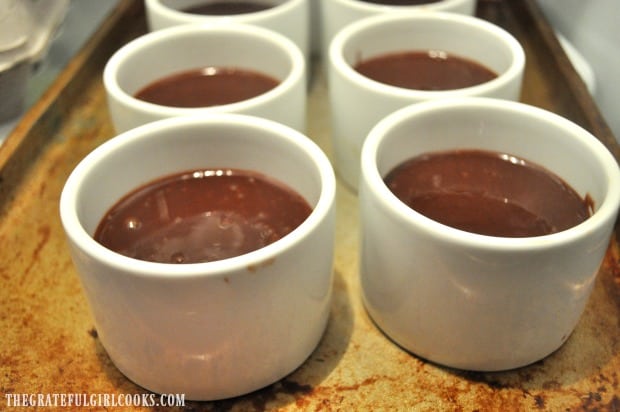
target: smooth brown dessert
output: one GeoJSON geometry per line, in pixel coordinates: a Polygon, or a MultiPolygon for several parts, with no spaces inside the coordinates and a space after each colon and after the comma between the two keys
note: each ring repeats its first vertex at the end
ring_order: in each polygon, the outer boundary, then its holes
{"type": "Polygon", "coordinates": [[[593,205],[589,196],[583,199],[566,183],[559,177],[540,166],[508,154],[475,150],[460,150],[455,151],[428,153],[407,160],[390,171],[384,180],[389,189],[402,201],[416,211],[436,221],[455,228],[479,234],[504,237],[525,237],[546,235],[562,231],[579,224],[588,218],[593,205]]]}
{"type": "Polygon", "coordinates": [[[279,81],[267,75],[255,71],[238,68],[216,67],[207,67],[199,69],[190,70],[176,73],[157,80],[149,84],[135,94],[135,97],[144,101],[164,106],[190,108],[215,106],[235,103],[258,96],[276,87],[279,81]]]}
{"type": "Polygon", "coordinates": [[[368,3],[380,4],[387,5],[405,6],[412,5],[421,5],[441,2],[443,0],[360,0],[360,1],[368,3]]]}
{"type": "Polygon", "coordinates": [[[94,237],[101,244],[114,251],[133,258],[160,263],[193,263],[215,261],[244,254],[265,246],[285,236],[301,224],[311,214],[311,207],[303,197],[285,185],[271,178],[253,171],[233,169],[208,169],[197,171],[188,171],[163,177],[142,186],[124,196],[108,211],[97,227],[94,237]]]}
{"type": "Polygon", "coordinates": [[[397,87],[429,91],[436,91],[458,89],[482,84],[497,77],[496,73],[479,63],[472,60],[444,52],[431,50],[432,51],[407,51],[395,53],[384,54],[360,61],[353,67],[357,72],[373,80],[397,87]]]}
{"type": "Polygon", "coordinates": [[[274,7],[274,4],[264,1],[244,1],[227,0],[223,1],[214,1],[190,7],[183,10],[183,12],[195,14],[210,15],[233,15],[251,13],[265,10],[274,7]]]}

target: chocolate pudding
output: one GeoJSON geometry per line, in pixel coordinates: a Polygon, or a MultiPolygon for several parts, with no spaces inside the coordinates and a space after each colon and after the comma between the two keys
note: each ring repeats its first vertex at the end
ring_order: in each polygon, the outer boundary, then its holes
{"type": "Polygon", "coordinates": [[[488,68],[472,60],[440,51],[407,51],[395,53],[384,54],[360,61],[353,67],[357,72],[373,80],[397,87],[429,91],[436,91],[457,89],[469,87],[481,84],[496,78],[497,74],[488,68]]]}
{"type": "Polygon", "coordinates": [[[176,73],[154,81],[136,93],[135,97],[144,101],[164,106],[190,108],[215,106],[235,103],[255,97],[275,88],[280,82],[269,76],[255,71],[238,68],[216,67],[205,67],[176,73]]]}
{"type": "Polygon", "coordinates": [[[106,214],[97,227],[94,237],[101,244],[114,251],[133,258],[160,263],[193,263],[214,261],[241,255],[261,248],[285,236],[301,224],[311,213],[311,207],[301,195],[274,179],[252,171],[233,169],[209,169],[196,171],[188,171],[163,177],[142,186],[124,196],[106,214]]]}
{"type": "Polygon", "coordinates": [[[181,11],[188,13],[207,15],[233,15],[251,13],[265,10],[274,7],[274,5],[266,1],[243,1],[228,0],[224,1],[214,1],[190,7],[181,11]]]}
{"type": "Polygon", "coordinates": [[[505,237],[526,237],[546,235],[566,230],[588,219],[593,206],[590,197],[582,198],[566,183],[559,177],[540,166],[508,154],[474,150],[455,151],[428,153],[407,160],[390,171],[384,180],[389,189],[402,201],[416,211],[438,222],[462,230],[485,235],[505,237]]]}
{"type": "Polygon", "coordinates": [[[411,5],[421,5],[440,2],[442,0],[359,0],[366,3],[370,3],[386,5],[406,6],[411,5]]]}

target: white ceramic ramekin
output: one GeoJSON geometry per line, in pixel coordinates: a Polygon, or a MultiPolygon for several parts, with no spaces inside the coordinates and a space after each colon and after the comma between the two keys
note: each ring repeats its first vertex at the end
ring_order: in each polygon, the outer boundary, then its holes
{"type": "Polygon", "coordinates": [[[442,0],[432,3],[417,5],[388,5],[362,1],[363,0],[316,0],[320,7],[319,10],[321,35],[322,49],[327,53],[329,44],[337,33],[347,25],[363,18],[386,13],[394,13],[399,14],[413,12],[431,12],[435,11],[471,15],[475,15],[476,0],[442,0]]]}
{"type": "Polygon", "coordinates": [[[599,140],[577,125],[553,113],[517,102],[484,98],[453,98],[410,105],[386,117],[370,133],[362,151],[362,176],[360,183],[361,231],[361,284],[365,305],[378,326],[399,345],[425,359],[455,368],[484,371],[506,370],[530,364],[552,353],[567,340],[580,319],[608,246],[620,203],[620,172],[616,160],[599,140]],[[398,199],[383,182],[385,175],[404,160],[422,153],[464,148],[488,150],[510,154],[538,164],[559,176],[582,196],[589,195],[594,203],[594,214],[583,223],[561,232],[539,237],[511,238],[484,236],[448,227],[416,212],[398,199]]]}
{"type": "Polygon", "coordinates": [[[60,213],[74,262],[93,315],[99,338],[114,364],[131,380],[151,391],[162,393],[182,393],[191,400],[213,400],[241,395],[271,384],[297,368],[316,347],[326,326],[330,306],[334,238],[335,178],[328,159],[316,144],[297,131],[270,120],[234,114],[219,114],[207,116],[170,118],[138,127],[109,140],[86,156],[73,171],[65,184],[60,201],[60,213]],[[240,256],[212,262],[189,264],[163,264],[132,259],[107,249],[93,239],[93,234],[101,218],[121,196],[158,177],[182,171],[212,167],[226,167],[254,170],[280,180],[304,197],[314,209],[309,217],[288,235],[260,249],[240,256]]]}
{"type": "Polygon", "coordinates": [[[306,65],[302,53],[290,40],[275,32],[259,27],[238,24],[216,25],[193,25],[189,24],[172,27],[143,35],[122,47],[110,58],[104,69],[103,79],[108,101],[108,105],[114,126],[119,133],[149,122],[175,116],[217,113],[236,113],[257,116],[277,121],[303,132],[306,125],[306,65]],[[134,97],[135,93],[152,82],[176,73],[210,66],[239,68],[256,71],[271,76],[280,82],[278,86],[263,94],[237,103],[201,108],[182,108],[159,105],[143,101],[134,97]]]}
{"type": "Polygon", "coordinates": [[[310,56],[310,3],[317,0],[276,0],[270,1],[275,7],[256,12],[224,16],[210,16],[188,13],[183,10],[196,5],[202,4],[205,0],[145,0],[146,13],[149,26],[152,31],[182,24],[194,23],[203,24],[228,24],[233,23],[250,24],[266,28],[282,34],[298,46],[306,58],[310,56]]]}
{"type": "Polygon", "coordinates": [[[423,13],[384,14],[366,18],[351,24],[338,33],[331,44],[328,65],[328,80],[331,111],[331,135],[333,143],[336,171],[350,187],[357,188],[359,176],[359,158],[363,142],[371,128],[386,115],[409,104],[435,99],[464,96],[479,96],[518,100],[520,96],[525,60],[525,53],[517,40],[505,30],[483,19],[452,13],[429,12],[423,13]],[[437,50],[472,60],[496,72],[498,77],[485,83],[460,89],[441,91],[424,91],[396,87],[375,81],[357,72],[353,67],[358,61],[385,54],[413,50],[437,50]]]}

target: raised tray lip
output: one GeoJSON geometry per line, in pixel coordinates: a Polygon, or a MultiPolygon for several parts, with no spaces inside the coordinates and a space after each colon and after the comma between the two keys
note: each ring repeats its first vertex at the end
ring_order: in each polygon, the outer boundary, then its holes
{"type": "Polygon", "coordinates": [[[102,64],[115,50],[110,50],[106,53],[99,53],[112,38],[122,38],[123,34],[117,28],[130,23],[133,18],[137,18],[145,13],[142,1],[136,0],[120,0],[80,49],[71,59],[42,95],[23,115],[12,130],[0,145],[0,218],[9,206],[14,192],[20,185],[29,167],[55,135],[47,133],[44,137],[41,132],[48,123],[54,124],[62,121],[59,114],[61,110],[60,106],[69,104],[71,100],[79,91],[79,87],[71,87],[77,84],[88,74],[84,73],[86,67],[90,65],[102,64]]]}

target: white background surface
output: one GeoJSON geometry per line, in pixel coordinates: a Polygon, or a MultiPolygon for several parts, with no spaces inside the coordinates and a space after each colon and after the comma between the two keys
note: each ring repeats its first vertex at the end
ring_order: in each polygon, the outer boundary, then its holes
{"type": "Polygon", "coordinates": [[[619,0],[537,0],[551,24],[575,46],[592,68],[596,79],[596,89],[594,97],[607,122],[612,129],[617,140],[620,140],[620,33],[618,29],[620,6],[619,0]]]}
{"type": "MultiPolygon", "coordinates": [[[[28,86],[25,104],[25,112],[34,104],[64,68],[69,61],[79,50],[85,42],[98,27],[103,20],[119,0],[72,0],[61,29],[52,43],[46,56],[34,70],[28,86]]],[[[0,145],[19,120],[18,118],[5,123],[0,123],[0,145]]]]}

